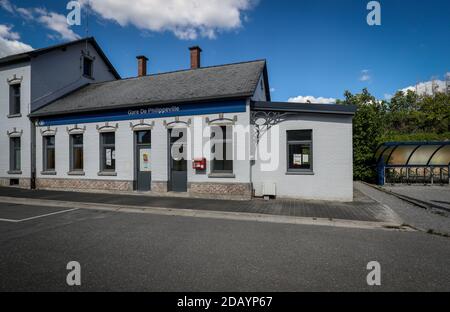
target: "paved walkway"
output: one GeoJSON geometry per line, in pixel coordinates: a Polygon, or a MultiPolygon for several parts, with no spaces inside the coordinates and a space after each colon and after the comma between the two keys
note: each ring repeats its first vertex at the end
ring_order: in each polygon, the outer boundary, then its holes
{"type": "Polygon", "coordinates": [[[29,198],[32,205],[32,199],[55,200],[68,202],[122,205],[141,207],[154,207],[178,209],[188,209],[210,211],[246,213],[269,215],[316,218],[335,220],[348,220],[357,221],[399,223],[398,216],[386,207],[355,189],[354,202],[347,203],[320,201],[290,200],[285,199],[266,201],[257,199],[249,201],[212,200],[208,199],[145,196],[97,193],[85,193],[61,191],[34,190],[27,190],[16,188],[0,187],[0,197],[29,198]]]}
{"type": "Polygon", "coordinates": [[[382,187],[388,191],[397,194],[416,200],[425,202],[431,207],[436,208],[440,208],[446,212],[450,212],[450,188],[448,185],[442,186],[407,185],[397,185],[393,186],[389,185],[382,187]]]}
{"type": "Polygon", "coordinates": [[[406,224],[423,231],[431,231],[443,234],[450,235],[450,218],[443,215],[437,214],[429,210],[416,206],[393,195],[388,194],[373,187],[360,182],[355,182],[355,189],[369,196],[383,204],[389,206],[404,222],[406,224]]]}

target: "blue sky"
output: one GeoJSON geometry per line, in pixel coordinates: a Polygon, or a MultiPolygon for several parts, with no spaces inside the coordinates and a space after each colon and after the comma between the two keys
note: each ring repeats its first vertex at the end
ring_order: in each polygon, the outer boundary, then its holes
{"type": "MultiPolygon", "coordinates": [[[[436,78],[443,80],[446,73],[450,71],[450,0],[411,1],[399,0],[381,0],[381,26],[368,26],[366,21],[368,0],[300,0],[296,1],[252,0],[228,0],[186,1],[182,7],[174,0],[91,0],[92,10],[89,20],[89,35],[94,35],[112,62],[123,77],[136,76],[136,55],[143,54],[150,58],[149,69],[151,73],[181,69],[189,67],[188,47],[199,44],[204,50],[202,62],[204,66],[267,58],[273,100],[285,101],[296,96],[308,96],[332,98],[342,98],[344,91],[358,92],[365,86],[381,100],[399,89],[436,78]],[[196,2],[202,7],[189,6],[196,2]]],[[[66,5],[68,1],[0,0],[0,50],[27,47],[39,48],[69,40],[78,36],[85,36],[86,20],[83,15],[81,26],[67,27],[63,18],[68,12],[66,5]]]]}

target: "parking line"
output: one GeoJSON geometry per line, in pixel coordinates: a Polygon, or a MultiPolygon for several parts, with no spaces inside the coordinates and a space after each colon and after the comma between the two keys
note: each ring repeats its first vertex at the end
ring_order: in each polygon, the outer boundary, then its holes
{"type": "Polygon", "coordinates": [[[28,218],[18,220],[12,219],[6,219],[0,218],[0,221],[7,222],[16,223],[23,222],[36,219],[45,217],[58,214],[74,211],[80,209],[78,208],[74,208],[72,209],[71,209],[60,211],[55,212],[42,215],[40,215],[28,218]]]}

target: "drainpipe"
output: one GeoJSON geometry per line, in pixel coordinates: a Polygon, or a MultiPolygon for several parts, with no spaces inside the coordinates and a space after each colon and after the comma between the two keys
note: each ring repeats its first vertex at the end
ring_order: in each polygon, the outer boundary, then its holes
{"type": "Polygon", "coordinates": [[[31,170],[30,189],[34,190],[35,188],[36,190],[36,122],[38,122],[34,119],[30,119],[31,133],[31,140],[30,138],[31,144],[31,149],[30,147],[31,153],[31,162],[30,166],[31,170]]]}

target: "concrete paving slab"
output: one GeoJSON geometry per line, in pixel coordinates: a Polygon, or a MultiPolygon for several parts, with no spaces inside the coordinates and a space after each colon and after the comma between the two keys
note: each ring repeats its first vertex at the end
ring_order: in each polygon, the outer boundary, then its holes
{"type": "Polygon", "coordinates": [[[436,186],[414,185],[385,185],[383,188],[388,191],[397,194],[409,197],[410,198],[428,203],[431,207],[442,208],[450,212],[450,187],[446,185],[444,186],[436,186]]]}

